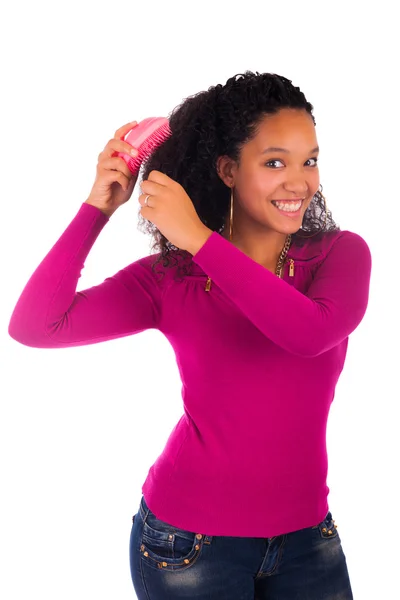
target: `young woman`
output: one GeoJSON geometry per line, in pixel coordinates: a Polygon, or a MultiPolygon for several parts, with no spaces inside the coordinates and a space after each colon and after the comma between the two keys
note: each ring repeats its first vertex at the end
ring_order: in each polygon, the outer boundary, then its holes
{"type": "Polygon", "coordinates": [[[109,218],[131,196],[136,180],[118,153],[133,150],[123,139],[133,124],[120,128],[99,156],[96,181],[87,200],[29,280],[13,312],[8,333],[22,345],[49,348],[94,344],[156,328],[166,336],[175,351],[182,382],[183,413],[143,484],[141,501],[133,520],[130,541],[130,567],[135,590],[139,600],[224,600],[328,600],[353,598],[341,537],[328,506],[326,435],[327,420],[336,385],[344,365],[349,335],[358,327],[367,309],[372,258],[367,243],[356,233],[338,228],[332,219],[321,190],[318,168],[318,144],[312,107],[298,87],[282,76],[247,72],[185,100],[169,117],[172,134],[146,161],[139,200],[143,226],[153,236],[156,253],[137,260],[97,286],[77,292],[76,287],[85,259],[109,218]]]}

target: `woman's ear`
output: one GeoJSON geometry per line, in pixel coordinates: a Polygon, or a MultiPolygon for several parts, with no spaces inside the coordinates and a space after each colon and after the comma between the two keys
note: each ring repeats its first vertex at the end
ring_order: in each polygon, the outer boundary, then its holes
{"type": "Polygon", "coordinates": [[[220,156],[217,160],[216,166],[218,175],[225,184],[226,185],[231,188],[234,184],[235,162],[230,157],[226,156],[220,156]]]}

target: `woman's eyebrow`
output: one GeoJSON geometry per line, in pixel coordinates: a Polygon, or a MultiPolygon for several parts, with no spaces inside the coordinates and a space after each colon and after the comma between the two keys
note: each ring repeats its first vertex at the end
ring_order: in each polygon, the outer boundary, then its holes
{"type": "MultiPolygon", "coordinates": [[[[289,153],[291,152],[287,149],[279,147],[268,147],[261,152],[261,154],[263,154],[271,152],[280,152],[289,153]]],[[[319,146],[317,146],[310,151],[310,153],[315,153],[320,151],[319,146]]]]}

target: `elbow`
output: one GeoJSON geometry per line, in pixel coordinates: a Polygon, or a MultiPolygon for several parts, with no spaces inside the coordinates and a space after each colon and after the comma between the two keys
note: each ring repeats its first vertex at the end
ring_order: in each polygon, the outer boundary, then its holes
{"type": "Polygon", "coordinates": [[[31,347],[40,347],[37,342],[35,343],[30,336],[25,333],[26,334],[21,334],[21,332],[10,327],[8,329],[8,333],[9,337],[13,339],[15,341],[24,346],[31,347]]]}
{"type": "Polygon", "coordinates": [[[342,339],[334,339],[326,340],[328,339],[313,340],[311,339],[302,341],[305,343],[299,343],[295,345],[290,349],[288,348],[290,352],[300,357],[305,358],[315,358],[321,355],[342,343],[346,338],[342,339]]]}
{"type": "Polygon", "coordinates": [[[302,337],[295,340],[291,339],[286,349],[294,355],[304,358],[315,358],[332,348],[337,343],[330,343],[326,338],[309,335],[311,336],[304,338],[302,337]]]}
{"type": "Polygon", "coordinates": [[[8,327],[8,335],[15,341],[19,343],[24,344],[24,342],[22,338],[21,337],[20,332],[13,322],[13,320],[11,320],[8,327]]]}
{"type": "Polygon", "coordinates": [[[22,345],[27,347],[36,348],[44,348],[49,347],[48,343],[49,339],[47,337],[47,344],[42,335],[41,337],[38,332],[28,330],[20,327],[12,322],[10,322],[8,329],[8,334],[10,338],[22,345]]]}

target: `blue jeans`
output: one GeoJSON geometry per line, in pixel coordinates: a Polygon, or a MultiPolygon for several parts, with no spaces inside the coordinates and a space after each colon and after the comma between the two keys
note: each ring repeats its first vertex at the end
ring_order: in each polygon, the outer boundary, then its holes
{"type": "Polygon", "coordinates": [[[133,584],[138,600],[256,600],[353,600],[348,570],[338,531],[335,526],[330,511],[322,522],[314,526],[271,538],[212,536],[180,529],[160,520],[151,512],[142,496],[138,513],[134,515],[130,539],[130,567],[133,584]]]}

